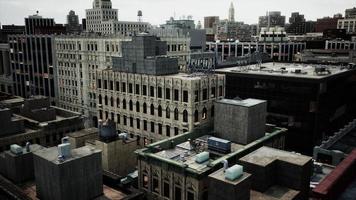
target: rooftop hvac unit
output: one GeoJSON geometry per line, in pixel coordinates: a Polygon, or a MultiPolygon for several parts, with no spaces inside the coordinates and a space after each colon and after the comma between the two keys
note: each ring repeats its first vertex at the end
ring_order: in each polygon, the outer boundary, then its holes
{"type": "Polygon", "coordinates": [[[233,181],[237,179],[243,175],[243,166],[239,165],[235,165],[229,168],[225,171],[225,178],[231,181],[233,181]]]}
{"type": "Polygon", "coordinates": [[[119,135],[119,139],[126,140],[128,137],[128,133],[120,133],[119,135]]]}
{"type": "Polygon", "coordinates": [[[209,160],[210,156],[209,152],[203,152],[201,153],[196,155],[195,161],[200,164],[209,160]]]}
{"type": "Polygon", "coordinates": [[[66,144],[62,144],[58,145],[58,153],[60,158],[65,158],[63,159],[70,157],[71,155],[71,148],[70,143],[64,143],[66,144]]]}
{"type": "Polygon", "coordinates": [[[14,144],[10,146],[10,150],[13,154],[20,155],[23,153],[23,148],[20,146],[16,144],[14,144]]]}
{"type": "Polygon", "coordinates": [[[209,137],[208,140],[208,149],[214,151],[216,151],[222,153],[230,153],[231,151],[231,142],[227,140],[222,139],[214,137],[209,137]]]}

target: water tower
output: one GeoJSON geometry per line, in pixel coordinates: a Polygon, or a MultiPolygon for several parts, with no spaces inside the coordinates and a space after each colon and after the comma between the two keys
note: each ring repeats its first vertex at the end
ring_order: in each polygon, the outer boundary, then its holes
{"type": "Polygon", "coordinates": [[[142,18],[143,14],[142,16],[142,12],[143,11],[139,10],[137,15],[138,17],[138,22],[142,22],[142,18]]]}

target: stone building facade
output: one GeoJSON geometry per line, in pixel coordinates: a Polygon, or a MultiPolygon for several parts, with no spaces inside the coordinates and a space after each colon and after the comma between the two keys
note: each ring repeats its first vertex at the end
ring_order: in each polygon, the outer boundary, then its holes
{"type": "Polygon", "coordinates": [[[58,36],[55,40],[57,72],[58,76],[58,91],[59,107],[84,114],[87,118],[86,125],[94,125],[97,123],[96,92],[96,80],[95,82],[96,75],[95,73],[97,69],[102,69],[111,68],[112,62],[112,56],[121,56],[121,41],[130,40],[129,38],[116,36],[99,36],[96,34],[87,34],[89,35],[63,36],[58,36]]]}
{"type": "Polygon", "coordinates": [[[177,74],[161,76],[115,72],[111,70],[98,70],[96,75],[98,83],[97,91],[98,119],[104,120],[109,118],[115,121],[119,130],[130,134],[139,136],[145,144],[158,140],[187,132],[191,130],[197,125],[211,121],[214,114],[213,101],[224,97],[225,77],[220,75],[199,75],[177,74]]]}

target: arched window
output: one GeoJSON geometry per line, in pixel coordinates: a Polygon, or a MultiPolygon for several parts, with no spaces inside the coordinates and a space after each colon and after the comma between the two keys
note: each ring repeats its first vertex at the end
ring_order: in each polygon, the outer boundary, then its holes
{"type": "Polygon", "coordinates": [[[98,96],[99,100],[99,104],[102,104],[102,96],[100,95],[98,96]]]}
{"type": "Polygon", "coordinates": [[[110,104],[112,108],[114,105],[114,101],[112,96],[110,99],[110,104]]]}
{"type": "Polygon", "coordinates": [[[129,102],[129,110],[132,111],[133,109],[133,103],[131,99],[129,102]]]}
{"type": "Polygon", "coordinates": [[[123,108],[124,109],[126,109],[126,102],[125,98],[122,102],[123,108]]]}
{"type": "Polygon", "coordinates": [[[199,120],[199,114],[198,110],[195,110],[194,117],[194,122],[198,122],[199,120]]]}
{"type": "Polygon", "coordinates": [[[154,106],[155,105],[151,104],[150,109],[150,114],[153,115],[154,115],[154,106]]]}
{"type": "Polygon", "coordinates": [[[120,101],[118,97],[116,101],[117,107],[118,109],[120,106],[120,101]]]}
{"type": "Polygon", "coordinates": [[[138,101],[136,103],[136,112],[140,112],[140,105],[138,101]]]}
{"type": "Polygon", "coordinates": [[[183,122],[188,122],[188,113],[185,109],[183,112],[183,122]]]}
{"type": "Polygon", "coordinates": [[[143,113],[145,113],[146,115],[147,111],[147,104],[145,102],[143,105],[143,113]]]}
{"type": "Polygon", "coordinates": [[[207,110],[204,106],[202,114],[202,118],[203,120],[207,119],[207,110]]]}
{"type": "Polygon", "coordinates": [[[169,119],[170,117],[170,108],[168,106],[166,109],[166,118],[169,119]]]}
{"type": "Polygon", "coordinates": [[[174,120],[179,120],[179,112],[177,108],[175,108],[174,113],[174,120]]]}
{"type": "Polygon", "coordinates": [[[212,106],[211,109],[211,117],[213,118],[215,113],[214,112],[214,106],[212,106]]]}
{"type": "Polygon", "coordinates": [[[108,98],[109,97],[105,96],[105,105],[108,105],[108,98]]]}
{"type": "Polygon", "coordinates": [[[162,117],[162,108],[159,104],[158,109],[158,116],[161,117],[162,117]]]}

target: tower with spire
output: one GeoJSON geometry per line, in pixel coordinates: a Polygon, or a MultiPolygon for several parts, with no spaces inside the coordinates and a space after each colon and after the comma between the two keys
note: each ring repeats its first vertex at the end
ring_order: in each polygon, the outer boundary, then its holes
{"type": "Polygon", "coordinates": [[[230,22],[234,22],[235,20],[235,11],[234,7],[233,2],[231,2],[229,10],[229,15],[228,19],[230,22]]]}

